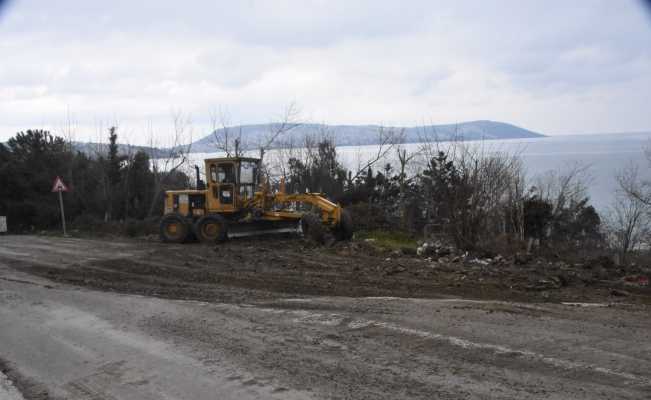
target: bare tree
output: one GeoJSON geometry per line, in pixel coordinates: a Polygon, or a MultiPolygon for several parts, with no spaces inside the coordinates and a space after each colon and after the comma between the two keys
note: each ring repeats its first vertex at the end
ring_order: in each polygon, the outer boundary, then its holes
{"type": "Polygon", "coordinates": [[[455,150],[458,154],[455,161],[463,182],[460,186],[462,192],[454,197],[458,201],[458,213],[452,213],[453,219],[458,219],[457,223],[452,225],[457,229],[456,236],[464,238],[466,247],[474,246],[473,240],[492,237],[496,234],[506,233],[505,221],[503,211],[509,203],[520,203],[522,199],[522,167],[520,158],[516,155],[503,152],[488,152],[483,146],[477,147],[463,144],[455,150]]]}
{"type": "Polygon", "coordinates": [[[299,145],[299,139],[293,137],[289,137],[280,144],[276,152],[274,152],[276,159],[275,165],[271,163],[271,169],[279,171],[281,177],[287,180],[289,163],[289,160],[294,159],[303,159],[305,151],[303,147],[299,145]]]}
{"type": "Polygon", "coordinates": [[[158,148],[157,141],[153,130],[149,126],[149,136],[150,158],[152,161],[152,171],[154,179],[154,195],[152,198],[147,215],[151,217],[155,210],[156,205],[162,193],[164,186],[169,178],[188,163],[192,142],[192,124],[190,116],[185,114],[181,110],[172,111],[172,130],[166,143],[165,154],[153,154],[158,148]]]}
{"type": "Polygon", "coordinates": [[[549,171],[536,179],[535,187],[541,199],[548,202],[552,205],[552,218],[558,218],[564,209],[572,204],[576,204],[583,200],[587,197],[587,189],[589,184],[592,179],[589,173],[590,165],[586,165],[578,163],[573,163],[558,169],[549,171]]]}
{"type": "Polygon", "coordinates": [[[68,150],[73,151],[73,146],[75,139],[76,141],[76,136],[78,124],[71,113],[69,109],[67,109],[65,119],[62,124],[60,130],[68,146],[68,150]]]}
{"type": "Polygon", "coordinates": [[[298,127],[302,124],[300,121],[300,111],[295,102],[290,102],[284,109],[277,121],[270,123],[268,132],[258,145],[260,157],[263,161],[266,152],[275,145],[277,141],[290,131],[298,127]]]}
{"type": "Polygon", "coordinates": [[[525,176],[519,152],[510,152],[492,148],[486,142],[472,143],[465,142],[457,135],[442,141],[435,131],[427,132],[423,130],[425,140],[419,145],[420,149],[418,153],[425,167],[422,177],[425,203],[429,222],[443,232],[447,232],[459,247],[469,249],[481,247],[484,243],[494,241],[498,235],[506,234],[510,237],[522,238],[523,234],[523,206],[525,186],[525,176]]]}
{"type": "MultiPolygon", "coordinates": [[[[518,162],[513,164],[512,169],[512,177],[510,181],[505,198],[507,206],[506,208],[505,223],[509,225],[513,228],[513,233],[518,240],[524,241],[525,237],[525,202],[527,199],[527,183],[526,170],[521,160],[518,156],[518,162]]],[[[529,244],[529,249],[532,247],[529,244]]]]}
{"type": "Polygon", "coordinates": [[[379,162],[386,159],[389,154],[404,140],[404,129],[396,130],[395,128],[380,126],[377,130],[377,138],[375,147],[376,147],[369,157],[363,157],[359,153],[356,171],[352,175],[349,180],[354,181],[363,175],[367,173],[368,169],[372,167],[379,162]]]}
{"type": "Polygon", "coordinates": [[[450,147],[449,143],[453,144],[453,147],[464,142],[462,135],[460,133],[458,124],[455,124],[453,132],[449,135],[444,136],[439,133],[434,125],[423,126],[418,129],[417,135],[419,146],[419,150],[422,156],[428,160],[438,155],[440,151],[447,152],[450,147]]]}
{"type": "Polygon", "coordinates": [[[230,114],[220,107],[218,112],[212,112],[210,118],[213,138],[213,142],[218,150],[224,152],[227,157],[239,157],[243,155],[242,150],[242,129],[241,125],[235,128],[231,126],[230,114]]]}
{"type": "Polygon", "coordinates": [[[420,156],[420,150],[410,151],[403,146],[399,145],[395,149],[399,164],[399,181],[401,197],[404,193],[406,184],[408,180],[407,175],[407,170],[409,166],[413,160],[420,156]]]}
{"type": "MultiPolygon", "coordinates": [[[[636,199],[647,206],[651,206],[651,180],[640,178],[639,170],[635,168],[634,174],[632,174],[631,166],[617,175],[616,178],[622,191],[624,191],[627,195],[636,199]],[[634,179],[632,179],[630,175],[634,175],[634,179]]],[[[651,146],[647,145],[644,151],[649,166],[651,166],[651,146]]]]}
{"type": "MultiPolygon", "coordinates": [[[[229,113],[222,108],[215,112],[211,113],[212,141],[216,148],[228,157],[240,157],[244,155],[246,150],[257,149],[259,152],[259,156],[262,162],[268,151],[272,148],[280,149],[281,153],[286,153],[281,150],[289,144],[290,148],[295,148],[293,139],[286,140],[287,133],[303,124],[300,120],[300,111],[295,102],[292,102],[285,107],[279,117],[268,124],[268,131],[260,137],[254,142],[249,141],[245,143],[242,136],[243,133],[241,124],[235,127],[232,125],[229,113]]],[[[271,160],[275,168],[268,168],[264,162],[262,164],[263,170],[261,174],[269,176],[268,170],[273,169],[284,169],[286,165],[279,160],[287,154],[276,155],[275,160],[271,160]]]]}
{"type": "Polygon", "coordinates": [[[111,219],[113,200],[114,198],[112,178],[115,179],[115,170],[112,166],[109,158],[110,146],[106,141],[107,136],[106,133],[109,133],[108,138],[118,130],[119,123],[116,121],[111,124],[106,124],[102,121],[96,121],[96,140],[94,144],[93,156],[98,162],[99,177],[97,177],[100,182],[102,190],[102,196],[104,212],[104,221],[107,222],[111,219]]]}
{"type": "MultiPolygon", "coordinates": [[[[629,252],[636,249],[650,238],[651,230],[651,181],[642,177],[638,166],[632,163],[623,169],[617,172],[616,177],[619,186],[619,190],[607,218],[607,231],[611,244],[617,251],[621,262],[625,263],[629,252]]],[[[647,145],[644,151],[647,161],[651,166],[651,146],[647,145]]]]}
{"type": "Polygon", "coordinates": [[[642,184],[639,177],[639,168],[634,165],[630,165],[617,173],[617,178],[620,188],[607,216],[607,232],[610,244],[617,252],[621,263],[626,263],[628,254],[633,250],[638,249],[644,242],[648,240],[651,233],[651,219],[649,215],[649,205],[638,196],[642,184]]]}
{"type": "Polygon", "coordinates": [[[64,121],[61,127],[61,131],[62,135],[65,139],[69,156],[66,161],[67,169],[67,178],[72,188],[75,184],[75,172],[73,169],[74,157],[71,155],[74,154],[77,129],[77,121],[73,117],[69,109],[66,112],[66,116],[64,121]]]}
{"type": "Polygon", "coordinates": [[[408,214],[408,209],[409,205],[407,199],[407,186],[411,180],[415,178],[415,175],[408,179],[407,170],[412,161],[417,158],[420,154],[419,150],[414,151],[410,151],[403,146],[399,145],[395,148],[399,164],[399,172],[398,176],[399,190],[399,206],[400,218],[403,228],[407,226],[408,214]]]}
{"type": "Polygon", "coordinates": [[[332,139],[320,130],[318,132],[310,134],[304,134],[302,138],[295,135],[288,135],[285,137],[279,137],[276,142],[274,150],[266,153],[265,158],[265,167],[268,177],[272,182],[276,178],[281,178],[288,182],[289,176],[289,168],[291,160],[298,160],[305,165],[310,165],[314,158],[318,141],[332,139]]]}
{"type": "Polygon", "coordinates": [[[125,144],[126,150],[123,155],[125,160],[124,175],[123,185],[124,199],[124,215],[125,219],[129,218],[130,195],[130,187],[131,189],[130,181],[134,158],[134,150],[132,145],[126,139],[125,144]]]}

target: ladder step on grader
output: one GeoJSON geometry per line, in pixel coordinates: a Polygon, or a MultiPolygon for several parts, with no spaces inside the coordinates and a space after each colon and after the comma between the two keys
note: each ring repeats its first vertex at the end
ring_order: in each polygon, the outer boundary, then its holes
{"type": "Polygon", "coordinates": [[[261,159],[242,157],[205,159],[205,183],[200,179],[199,168],[195,166],[197,177],[197,189],[165,191],[165,208],[160,227],[160,236],[163,242],[181,243],[195,238],[202,242],[217,243],[229,238],[266,233],[297,232],[319,243],[324,243],[331,239],[346,240],[352,238],[353,224],[350,215],[341,206],[330,201],[319,193],[308,193],[286,194],[283,181],[280,185],[280,190],[274,193],[270,190],[269,185],[260,183],[261,159]]]}

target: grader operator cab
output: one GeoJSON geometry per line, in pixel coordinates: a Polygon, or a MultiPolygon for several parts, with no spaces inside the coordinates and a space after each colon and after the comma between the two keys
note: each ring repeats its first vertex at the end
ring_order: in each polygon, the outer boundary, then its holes
{"type": "Polygon", "coordinates": [[[283,181],[278,192],[272,192],[268,184],[260,182],[260,160],[255,158],[236,157],[205,159],[205,182],[201,181],[198,166],[196,189],[166,191],[164,215],[161,221],[160,230],[161,239],[166,242],[181,243],[194,237],[203,242],[215,243],[231,237],[271,232],[301,232],[306,236],[318,242],[324,242],[332,234],[336,239],[343,240],[352,237],[353,226],[350,216],[341,206],[330,201],[319,193],[306,193],[286,194],[283,181]]]}

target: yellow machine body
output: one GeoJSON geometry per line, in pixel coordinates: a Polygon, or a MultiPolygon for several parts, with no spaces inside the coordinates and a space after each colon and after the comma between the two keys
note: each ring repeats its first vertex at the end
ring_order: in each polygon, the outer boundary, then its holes
{"type": "MultiPolygon", "coordinates": [[[[260,182],[260,160],[255,158],[238,157],[230,158],[213,158],[205,160],[205,183],[201,182],[197,175],[197,189],[166,191],[163,224],[166,216],[174,216],[177,220],[194,227],[193,232],[200,237],[202,228],[193,226],[209,218],[215,221],[221,219],[231,230],[234,226],[253,222],[291,222],[298,223],[307,212],[317,217],[322,225],[329,228],[336,228],[342,224],[342,208],[319,193],[301,193],[289,194],[285,192],[284,182],[281,182],[279,191],[271,192],[268,184],[260,182]]],[[[184,230],[186,234],[193,231],[186,227],[178,226],[165,227],[161,225],[161,237],[167,241],[179,241],[179,237],[182,233],[176,233],[179,229],[184,230]]]]}

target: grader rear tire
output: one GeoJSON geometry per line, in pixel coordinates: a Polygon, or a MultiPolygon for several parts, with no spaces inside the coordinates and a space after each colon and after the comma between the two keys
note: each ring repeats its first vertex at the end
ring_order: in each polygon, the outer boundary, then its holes
{"type": "Polygon", "coordinates": [[[213,214],[214,215],[207,215],[200,218],[194,225],[194,233],[198,240],[205,243],[217,243],[226,240],[227,236],[227,222],[222,216],[213,214]]]}
{"type": "Polygon", "coordinates": [[[189,225],[183,217],[177,214],[168,214],[163,217],[160,224],[160,237],[163,242],[172,243],[183,243],[188,236],[189,230],[189,225]]]}
{"type": "Polygon", "coordinates": [[[323,244],[326,238],[325,235],[325,231],[320,219],[317,215],[309,213],[302,215],[301,222],[301,227],[304,237],[319,244],[323,244]]]}

